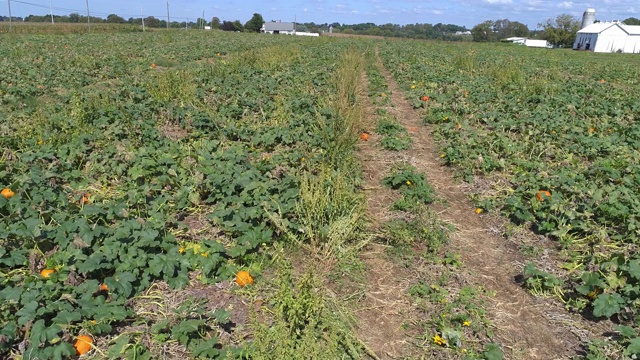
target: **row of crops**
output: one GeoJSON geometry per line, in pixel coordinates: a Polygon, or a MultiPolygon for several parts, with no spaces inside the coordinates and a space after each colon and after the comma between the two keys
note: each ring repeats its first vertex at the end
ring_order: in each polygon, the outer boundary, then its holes
{"type": "MultiPolygon", "coordinates": [[[[231,279],[276,238],[275,231],[297,233],[307,224],[294,215],[299,198],[301,176],[337,154],[334,139],[348,134],[337,126],[342,115],[331,105],[336,87],[333,77],[349,42],[320,39],[265,37],[244,34],[163,32],[145,34],[6,36],[0,47],[0,188],[9,188],[12,196],[0,196],[0,357],[19,356],[30,359],[62,358],[76,354],[73,343],[79,334],[106,335],[136,318],[130,300],[157,281],[165,281],[172,289],[186,286],[194,270],[203,284],[231,279]],[[270,219],[278,219],[277,230],[270,219]],[[209,230],[199,234],[198,226],[209,230]]],[[[225,316],[211,314],[184,322],[169,332],[173,338],[187,346],[192,356],[213,357],[221,354],[217,337],[210,336],[211,326],[225,316]]],[[[119,338],[110,356],[118,357],[127,347],[127,338],[119,338]]]]}
{"type": "Polygon", "coordinates": [[[622,343],[627,355],[638,352],[637,316],[640,311],[640,257],[637,250],[640,240],[640,99],[632,95],[640,92],[640,58],[602,54],[538,50],[510,46],[413,43],[390,42],[380,47],[381,57],[416,107],[421,109],[426,123],[432,124],[436,138],[441,141],[441,157],[446,164],[457,167],[462,178],[471,182],[479,176],[492,182],[491,188],[475,195],[478,212],[498,212],[517,224],[554,238],[564,253],[561,271],[557,266],[539,263],[525,267],[526,286],[539,293],[555,294],[571,309],[602,318],[613,317],[624,325],[620,328],[622,343]],[[418,99],[425,94],[431,98],[426,106],[418,99]]]}

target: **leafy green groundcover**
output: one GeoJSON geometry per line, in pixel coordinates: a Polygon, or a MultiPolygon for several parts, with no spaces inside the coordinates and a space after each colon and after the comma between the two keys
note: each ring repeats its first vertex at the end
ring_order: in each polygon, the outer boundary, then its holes
{"type": "Polygon", "coordinates": [[[597,317],[615,317],[636,329],[640,297],[640,279],[636,271],[638,259],[640,194],[636,191],[640,186],[640,120],[640,101],[629,94],[638,92],[639,61],[637,57],[623,57],[606,54],[587,56],[583,53],[560,51],[542,53],[519,47],[489,46],[480,50],[473,45],[455,44],[426,44],[408,49],[403,43],[388,43],[380,51],[383,61],[423,114],[425,122],[433,125],[435,135],[441,142],[441,158],[449,165],[456,166],[467,181],[480,174],[496,181],[494,188],[477,196],[478,207],[483,210],[500,212],[514,222],[557,239],[568,255],[564,282],[554,281],[552,277],[529,271],[530,285],[564,288],[558,293],[570,308],[590,313],[597,317]],[[427,104],[419,104],[416,99],[425,94],[431,97],[427,104]]]}
{"type": "MultiPolygon", "coordinates": [[[[0,356],[28,353],[31,358],[61,358],[75,353],[71,343],[79,333],[107,334],[124,321],[136,317],[127,300],[160,279],[176,289],[187,285],[191,271],[200,270],[203,283],[228,279],[254,256],[261,245],[275,241],[267,213],[279,213],[284,225],[295,231],[298,225],[293,213],[299,192],[298,171],[322,159],[328,145],[313,135],[316,120],[334,116],[323,101],[332,91],[329,79],[337,57],[345,44],[318,40],[312,49],[308,39],[260,38],[243,34],[179,34],[171,32],[139,35],[122,34],[82,36],[17,36],[1,45],[0,99],[3,122],[0,132],[0,187],[10,187],[17,195],[0,201],[0,356]],[[212,207],[208,222],[220,235],[199,238],[197,250],[180,233],[187,226],[182,220],[212,207]],[[48,277],[39,274],[42,269],[54,270],[48,277]]],[[[214,339],[203,338],[189,342],[182,338],[206,325],[185,320],[173,338],[188,346],[194,356],[213,356],[199,351],[214,339]]],[[[208,314],[207,326],[224,322],[215,314],[208,314]]],[[[118,338],[114,346],[124,346],[125,338],[118,338]]]]}

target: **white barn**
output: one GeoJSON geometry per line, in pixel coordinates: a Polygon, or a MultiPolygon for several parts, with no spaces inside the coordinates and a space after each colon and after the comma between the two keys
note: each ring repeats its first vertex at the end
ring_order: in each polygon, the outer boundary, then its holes
{"type": "Polygon", "coordinates": [[[285,22],[268,22],[263,24],[261,31],[262,33],[275,34],[282,34],[303,36],[318,37],[321,35],[316,33],[296,31],[296,27],[295,23],[285,22]]]}
{"type": "Polygon", "coordinates": [[[635,53],[640,53],[640,26],[635,26],[627,25],[621,22],[606,22],[604,23],[596,23],[589,25],[578,31],[573,47],[574,50],[583,50],[597,52],[612,52],[635,53]]]}
{"type": "Polygon", "coordinates": [[[261,32],[265,33],[274,34],[286,34],[291,35],[295,34],[295,23],[289,22],[267,22],[263,24],[261,32]]]}

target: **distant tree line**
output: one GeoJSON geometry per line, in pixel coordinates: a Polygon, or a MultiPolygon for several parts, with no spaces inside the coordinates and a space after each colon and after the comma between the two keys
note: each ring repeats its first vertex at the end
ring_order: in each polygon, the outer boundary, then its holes
{"type": "MultiPolygon", "coordinates": [[[[469,31],[466,27],[452,24],[416,24],[400,25],[391,23],[380,25],[372,23],[364,23],[349,25],[336,22],[317,24],[313,22],[307,23],[296,23],[296,30],[319,33],[328,32],[331,26],[333,32],[338,33],[408,38],[449,40],[453,41],[462,39],[457,33],[469,31]]],[[[229,21],[214,17],[209,21],[199,18],[194,21],[173,21],[169,24],[169,28],[195,28],[207,26],[225,31],[244,32],[259,32],[265,19],[259,14],[255,13],[250,20],[243,24],[240,20],[229,21]]],[[[91,23],[109,23],[142,25],[142,18],[131,17],[127,19],[115,14],[110,14],[106,18],[94,17],[90,18],[91,23]]],[[[87,23],[87,17],[77,13],[72,13],[68,15],[53,15],[54,23],[87,23]]],[[[13,21],[36,22],[51,22],[51,15],[30,15],[26,17],[12,17],[13,21]]],[[[151,28],[167,28],[167,21],[152,16],[144,17],[145,26],[151,28]]],[[[8,17],[0,17],[0,21],[8,21],[8,17]]]]}
{"type": "Polygon", "coordinates": [[[328,31],[331,25],[332,31],[338,33],[392,37],[410,38],[421,39],[434,39],[452,41],[458,41],[464,39],[459,34],[468,31],[467,27],[451,24],[446,24],[438,23],[434,25],[429,23],[400,25],[390,23],[379,25],[372,23],[363,23],[350,25],[337,23],[326,24],[316,24],[312,22],[300,24],[306,30],[312,32],[317,32],[328,31]]]}
{"type": "MultiPolygon", "coordinates": [[[[127,19],[115,14],[110,14],[105,18],[90,16],[90,22],[95,24],[102,23],[125,24],[142,25],[142,17],[135,18],[131,17],[127,19]]],[[[87,17],[78,13],[72,13],[68,15],[53,15],[53,19],[54,23],[87,23],[87,17]]],[[[209,23],[204,19],[199,18],[194,21],[184,21],[180,22],[176,21],[172,21],[169,25],[170,28],[183,28],[188,27],[190,28],[204,26],[209,23]]],[[[51,22],[51,15],[31,15],[24,17],[12,17],[12,21],[29,22],[35,22],[44,23],[51,22]]],[[[144,23],[146,27],[155,28],[167,28],[167,21],[150,16],[144,18],[144,23]]],[[[0,22],[4,21],[8,21],[8,17],[0,16],[0,22]]]]}

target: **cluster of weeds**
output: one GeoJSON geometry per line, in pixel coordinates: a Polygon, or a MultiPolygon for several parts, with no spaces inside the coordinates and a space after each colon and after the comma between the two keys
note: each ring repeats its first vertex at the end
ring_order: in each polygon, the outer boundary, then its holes
{"type": "Polygon", "coordinates": [[[277,275],[274,279],[276,288],[275,293],[261,309],[261,311],[253,314],[250,325],[253,332],[253,339],[246,348],[244,356],[249,359],[317,359],[324,358],[361,359],[364,353],[364,347],[355,336],[351,319],[332,296],[327,293],[318,276],[313,269],[298,277],[294,276],[290,266],[283,263],[277,266],[277,275]]]}
{"type": "Polygon", "coordinates": [[[407,211],[415,209],[420,205],[429,204],[436,200],[435,190],[427,181],[424,174],[415,172],[415,167],[408,165],[402,164],[395,169],[391,174],[383,179],[383,184],[395,190],[399,190],[403,194],[402,198],[393,204],[394,210],[407,211]]]}

